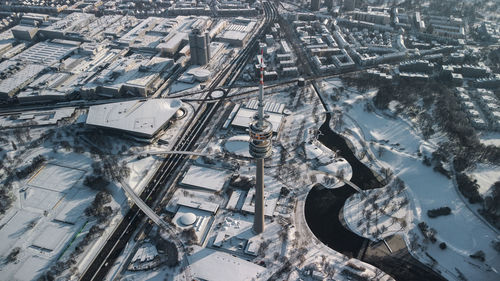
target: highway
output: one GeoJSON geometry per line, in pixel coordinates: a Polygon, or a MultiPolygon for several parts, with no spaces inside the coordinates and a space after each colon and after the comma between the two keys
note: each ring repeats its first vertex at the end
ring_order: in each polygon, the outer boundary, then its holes
{"type": "MultiPolygon", "coordinates": [[[[205,101],[195,112],[194,117],[188,124],[175,144],[172,150],[177,151],[191,151],[195,146],[196,142],[212,118],[217,112],[223,100],[210,101],[211,93],[217,89],[221,85],[227,86],[231,88],[236,76],[241,70],[255,49],[258,38],[262,35],[264,30],[275,20],[277,14],[275,8],[269,2],[264,2],[265,12],[265,22],[260,29],[245,48],[240,52],[233,62],[226,66],[214,79],[209,87],[209,91],[206,96],[205,101]]],[[[110,268],[125,246],[134,232],[140,224],[144,215],[135,204],[126,215],[122,221],[116,228],[100,252],[94,259],[91,264],[82,274],[80,280],[103,280],[110,268]]],[[[166,158],[150,181],[146,186],[139,198],[154,209],[156,203],[168,193],[173,194],[174,190],[163,190],[168,182],[173,179],[174,173],[184,162],[187,156],[183,154],[173,154],[166,157],[166,158]]],[[[229,90],[224,92],[224,99],[229,91],[229,90]]],[[[186,262],[185,257],[182,262],[186,262]]]]}

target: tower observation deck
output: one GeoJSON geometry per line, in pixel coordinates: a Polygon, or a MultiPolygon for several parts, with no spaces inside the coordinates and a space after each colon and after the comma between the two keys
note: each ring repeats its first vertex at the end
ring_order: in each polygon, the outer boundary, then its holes
{"type": "Polygon", "coordinates": [[[249,150],[250,155],[256,159],[256,174],[255,197],[255,206],[253,231],[258,234],[264,232],[264,159],[268,157],[272,154],[272,138],[273,134],[272,130],[272,126],[270,122],[266,120],[266,116],[264,114],[264,106],[263,97],[264,99],[263,86],[264,82],[263,77],[263,71],[264,65],[262,55],[260,65],[260,80],[258,106],[258,112],[255,119],[251,124],[249,128],[250,139],[249,150]]]}

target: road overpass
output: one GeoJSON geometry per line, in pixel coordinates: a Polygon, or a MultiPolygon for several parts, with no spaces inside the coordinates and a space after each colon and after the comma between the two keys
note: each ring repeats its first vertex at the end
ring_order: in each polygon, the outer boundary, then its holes
{"type": "Polygon", "coordinates": [[[214,156],[209,154],[191,151],[179,151],[167,150],[163,151],[159,150],[161,151],[146,151],[138,153],[138,155],[146,155],[144,156],[153,155],[163,155],[176,154],[185,155],[200,156],[204,156],[208,157],[209,156],[214,156]]]}

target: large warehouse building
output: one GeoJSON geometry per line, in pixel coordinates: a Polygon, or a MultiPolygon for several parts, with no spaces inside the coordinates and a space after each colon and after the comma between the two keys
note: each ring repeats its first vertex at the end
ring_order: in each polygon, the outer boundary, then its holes
{"type": "Polygon", "coordinates": [[[182,104],[181,100],[173,99],[151,99],[149,100],[138,100],[91,106],[89,109],[86,125],[89,127],[93,127],[127,134],[137,140],[147,142],[155,142],[161,136],[163,131],[167,128],[172,120],[180,109],[182,104]]]}

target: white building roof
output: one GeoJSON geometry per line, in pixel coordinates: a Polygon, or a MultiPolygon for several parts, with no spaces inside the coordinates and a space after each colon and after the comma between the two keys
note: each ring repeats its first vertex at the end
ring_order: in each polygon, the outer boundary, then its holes
{"type": "Polygon", "coordinates": [[[89,109],[88,116],[86,123],[88,125],[106,128],[122,130],[133,133],[144,135],[151,137],[166,124],[181,106],[182,102],[176,99],[150,99],[148,100],[138,100],[123,102],[91,106],[89,109]]]}
{"type": "Polygon", "coordinates": [[[258,276],[265,271],[265,268],[255,264],[223,252],[210,250],[206,250],[204,254],[199,256],[201,257],[195,260],[190,266],[192,274],[198,278],[209,281],[218,281],[235,280],[236,275],[238,280],[251,280],[258,276]]]}
{"type": "Polygon", "coordinates": [[[43,71],[45,70],[46,66],[38,64],[28,64],[21,70],[0,82],[0,95],[2,94],[9,95],[24,87],[30,81],[31,81],[43,71]]]}
{"type": "MultiPolygon", "coordinates": [[[[252,109],[244,108],[240,108],[238,111],[231,124],[234,126],[248,128],[250,124],[254,121],[254,117],[257,111],[252,109]]],[[[267,121],[269,121],[272,125],[272,130],[276,133],[279,129],[280,128],[283,117],[281,114],[278,114],[270,112],[266,112],[266,115],[268,115],[267,121]]]]}
{"type": "Polygon", "coordinates": [[[239,31],[232,30],[228,30],[221,35],[221,38],[233,40],[238,40],[242,41],[244,40],[248,33],[239,31]]]}
{"type": "Polygon", "coordinates": [[[180,219],[182,224],[184,224],[186,226],[193,225],[197,218],[195,214],[191,213],[187,213],[183,215],[182,216],[180,219]]]}
{"type": "Polygon", "coordinates": [[[193,186],[213,191],[217,191],[222,189],[224,185],[230,174],[230,173],[224,170],[220,170],[204,167],[192,165],[187,172],[182,180],[181,184],[193,186]]]}
{"type": "Polygon", "coordinates": [[[16,60],[29,61],[27,62],[49,65],[59,61],[63,58],[67,56],[79,47],[71,44],[66,41],[61,40],[57,42],[41,42],[36,44],[13,58],[16,60]]]}
{"type": "Polygon", "coordinates": [[[137,250],[133,258],[132,257],[132,262],[138,261],[143,262],[151,261],[152,260],[157,256],[158,256],[158,252],[155,246],[148,243],[137,249],[137,250]]]}
{"type": "Polygon", "coordinates": [[[217,212],[218,208],[219,208],[219,204],[205,201],[194,198],[193,198],[182,197],[178,199],[177,204],[178,206],[182,207],[182,206],[191,208],[196,210],[197,209],[208,212],[213,213],[217,212]]]}
{"type": "Polygon", "coordinates": [[[159,44],[158,44],[157,48],[162,49],[169,53],[174,54],[182,43],[182,41],[187,41],[188,37],[187,33],[181,32],[177,32],[179,33],[176,33],[164,42],[159,44]]]}

